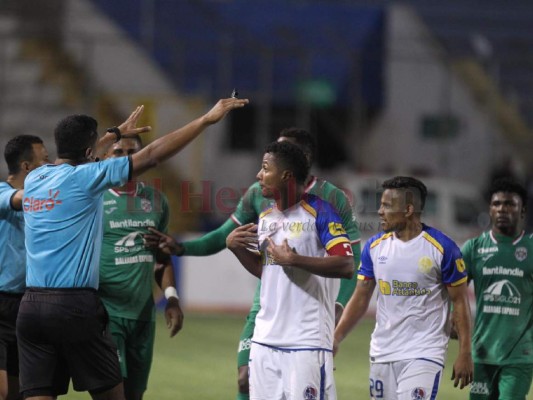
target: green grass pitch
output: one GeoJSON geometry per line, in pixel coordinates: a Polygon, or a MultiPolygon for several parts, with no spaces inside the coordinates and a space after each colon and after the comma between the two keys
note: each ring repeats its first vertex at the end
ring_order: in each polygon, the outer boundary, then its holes
{"type": "MultiPolygon", "coordinates": [[[[154,359],[148,388],[144,400],[176,400],[219,399],[234,400],[236,391],[236,353],[239,335],[244,322],[245,316],[186,313],[183,330],[170,340],[162,315],[158,314],[154,359]]],[[[351,400],[368,399],[368,352],[370,335],[375,321],[371,319],[363,320],[342,344],[339,353],[335,359],[336,370],[335,375],[339,400],[351,400]]],[[[457,342],[452,340],[438,398],[442,400],[468,400],[468,391],[455,388],[450,380],[451,374],[451,367],[457,351],[457,342]]],[[[71,390],[64,398],[74,400],[91,398],[87,393],[77,393],[71,390]]],[[[531,392],[527,400],[533,400],[531,392]]]]}

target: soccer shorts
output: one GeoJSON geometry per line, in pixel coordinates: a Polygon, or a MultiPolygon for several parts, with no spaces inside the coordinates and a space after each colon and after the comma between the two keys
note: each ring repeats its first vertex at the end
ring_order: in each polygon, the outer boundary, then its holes
{"type": "Polygon", "coordinates": [[[117,346],[122,376],[127,379],[125,382],[129,392],[133,391],[139,393],[146,391],[153,355],[153,349],[155,337],[155,321],[140,321],[113,316],[109,316],[109,330],[117,346]]]}
{"type": "Polygon", "coordinates": [[[503,366],[475,363],[474,366],[474,380],[470,388],[470,400],[525,400],[531,386],[533,374],[533,364],[516,364],[503,366]]]}
{"type": "Polygon", "coordinates": [[[116,347],[107,328],[107,313],[103,304],[93,289],[33,289],[29,288],[23,297],[20,305],[16,328],[18,343],[20,366],[20,390],[42,395],[55,396],[67,393],[70,377],[72,380],[74,389],[78,391],[98,391],[113,387],[122,382],[116,347]]]}
{"type": "Polygon", "coordinates": [[[250,371],[249,377],[250,385],[250,400],[284,399],[289,400],[315,399],[320,400],[336,400],[336,393],[333,375],[333,356],[330,351],[320,350],[293,350],[279,349],[252,342],[249,367],[250,371]]]}
{"type": "Polygon", "coordinates": [[[15,294],[3,292],[0,292],[0,370],[5,370],[9,376],[18,376],[19,372],[19,363],[16,336],[16,320],[22,296],[22,294],[15,294]]]}
{"type": "Polygon", "coordinates": [[[432,400],[436,399],[437,394],[443,370],[443,365],[434,361],[427,359],[412,359],[410,360],[382,363],[371,362],[370,369],[370,398],[389,400],[393,399],[402,400],[432,400]]]}
{"type": "Polygon", "coordinates": [[[252,307],[250,311],[246,318],[246,321],[241,333],[239,341],[237,359],[237,368],[248,365],[250,356],[251,341],[253,334],[255,326],[255,319],[259,311],[259,307],[252,307]]]}

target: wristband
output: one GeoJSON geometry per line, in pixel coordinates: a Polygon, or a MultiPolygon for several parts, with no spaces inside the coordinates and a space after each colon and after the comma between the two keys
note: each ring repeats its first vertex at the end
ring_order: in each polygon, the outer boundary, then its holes
{"type": "Polygon", "coordinates": [[[120,141],[122,136],[119,128],[115,126],[110,128],[109,128],[105,131],[107,132],[114,133],[116,136],[115,143],[119,141],[119,139],[120,141]]]}
{"type": "Polygon", "coordinates": [[[164,293],[165,297],[167,300],[171,297],[175,297],[178,301],[179,299],[179,295],[178,297],[177,291],[175,287],[170,286],[166,288],[165,287],[164,293]]]}

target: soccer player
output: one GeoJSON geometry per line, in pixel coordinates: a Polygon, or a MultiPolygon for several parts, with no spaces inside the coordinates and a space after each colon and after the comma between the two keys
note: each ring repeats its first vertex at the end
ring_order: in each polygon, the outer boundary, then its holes
{"type": "Polygon", "coordinates": [[[432,399],[436,397],[443,369],[450,331],[450,299],[453,304],[460,341],[459,354],[454,364],[452,376],[455,386],[466,387],[472,380],[472,375],[470,311],[467,294],[467,277],[464,263],[459,249],[455,243],[441,232],[422,223],[421,214],[424,208],[427,190],[423,183],[411,177],[395,177],[381,184],[384,190],[378,212],[384,232],[377,234],[364,245],[358,277],[359,282],[335,331],[335,352],[340,343],[365,313],[375,287],[378,287],[376,326],[371,338],[370,351],[370,397],[389,400],[432,399]]]}
{"type": "Polygon", "coordinates": [[[338,278],[351,278],[354,271],[352,248],[340,217],[333,206],[320,198],[305,192],[305,181],[308,174],[309,165],[304,154],[299,147],[287,142],[273,142],[266,148],[261,168],[257,176],[263,197],[275,200],[261,214],[257,225],[252,223],[238,227],[227,238],[227,247],[232,251],[247,270],[261,279],[260,310],[256,316],[249,361],[250,381],[250,399],[281,399],[320,398],[335,399],[332,356],[333,334],[335,323],[335,301],[340,283],[338,278]]]}
{"type": "Polygon", "coordinates": [[[66,393],[70,376],[75,390],[88,391],[94,399],[124,400],[124,392],[116,348],[107,328],[107,313],[97,294],[103,218],[103,193],[110,188],[123,185],[129,180],[177,153],[209,126],[221,120],[229,110],[242,107],[248,103],[247,99],[223,99],[204,115],[181,128],[155,140],[137,153],[127,157],[110,158],[100,162],[94,162],[94,151],[100,146],[108,146],[123,135],[142,133],[146,128],[136,128],[136,123],[142,111],[140,106],[119,128],[110,128],[98,143],[97,122],[87,115],[71,115],[60,121],[54,131],[58,157],[54,165],[45,165],[32,171],[25,180],[24,209],[27,258],[27,288],[20,305],[16,329],[19,349],[21,390],[26,399],[45,400],[66,393]]]}
{"type": "Polygon", "coordinates": [[[503,178],[494,181],[489,190],[490,200],[489,212],[491,219],[491,229],[465,243],[462,249],[469,277],[474,283],[476,298],[476,313],[473,338],[474,380],[471,386],[470,400],[525,400],[531,385],[533,372],[533,234],[526,235],[523,229],[526,211],[527,193],[525,188],[513,180],[503,178]]]}
{"type": "Polygon", "coordinates": [[[8,168],[8,176],[6,182],[0,182],[0,328],[0,400],[19,398],[18,365],[18,355],[15,328],[19,305],[25,289],[26,267],[26,254],[24,240],[24,223],[23,214],[21,210],[24,180],[30,171],[48,162],[48,153],[40,137],[29,135],[20,135],[9,140],[5,148],[4,155],[8,168]]]}
{"type": "MultiPolygon", "coordinates": [[[[163,235],[156,237],[149,236],[146,240],[150,243],[158,244],[161,239],[161,246],[167,246],[172,254],[191,256],[211,255],[226,248],[226,238],[236,227],[253,222],[257,222],[260,214],[272,200],[266,198],[262,195],[259,183],[255,182],[248,189],[239,202],[231,217],[218,228],[197,239],[181,243],[176,243],[173,238],[163,235]]],[[[360,261],[360,234],[352,208],[349,201],[344,192],[329,182],[308,174],[305,183],[305,192],[315,195],[333,204],[341,217],[343,225],[351,241],[354,262],[354,266],[358,266],[360,261]]],[[[240,337],[237,356],[238,380],[238,389],[237,400],[245,400],[249,399],[248,370],[248,364],[251,341],[255,325],[255,318],[260,308],[259,296],[260,298],[261,281],[259,280],[255,292],[253,302],[240,337]]],[[[287,141],[297,145],[302,149],[308,161],[309,168],[312,167],[316,150],[316,145],[312,136],[306,130],[295,128],[286,128],[280,132],[278,141],[287,141]]],[[[351,279],[342,279],[335,307],[336,311],[336,322],[340,317],[344,307],[354,291],[356,281],[355,277],[351,279]]]]}
{"type": "MultiPolygon", "coordinates": [[[[165,313],[171,338],[182,328],[183,316],[176,290],[172,263],[169,255],[155,254],[145,248],[142,236],[150,226],[166,232],[168,223],[169,213],[168,203],[165,194],[142,182],[128,182],[125,186],[108,189],[103,198],[104,211],[102,251],[100,261],[99,294],[109,315],[109,329],[118,348],[121,371],[124,378],[124,391],[127,400],[141,400],[146,389],[152,360],[155,335],[155,308],[153,298],[154,265],[158,263],[162,264],[162,288],[167,298],[165,313]]],[[[140,136],[124,137],[112,145],[106,154],[106,158],[133,155],[141,150],[142,144],[140,136]]]]}

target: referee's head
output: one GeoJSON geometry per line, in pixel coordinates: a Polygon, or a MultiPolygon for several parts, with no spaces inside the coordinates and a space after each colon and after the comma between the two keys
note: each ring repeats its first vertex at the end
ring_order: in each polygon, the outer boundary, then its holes
{"type": "Polygon", "coordinates": [[[93,150],[96,144],[98,136],[97,131],[97,121],[93,118],[86,115],[77,114],[68,116],[59,121],[54,132],[58,158],[71,160],[77,163],[81,163],[89,161],[93,150]]]}

